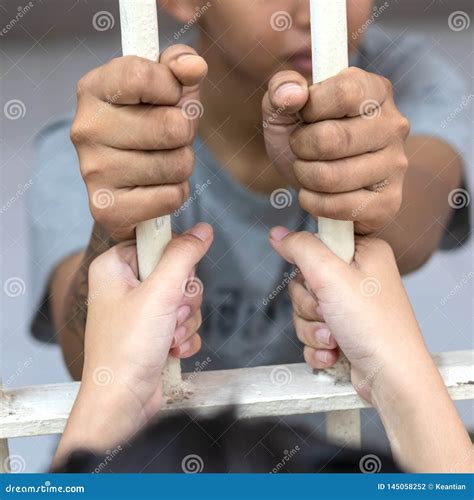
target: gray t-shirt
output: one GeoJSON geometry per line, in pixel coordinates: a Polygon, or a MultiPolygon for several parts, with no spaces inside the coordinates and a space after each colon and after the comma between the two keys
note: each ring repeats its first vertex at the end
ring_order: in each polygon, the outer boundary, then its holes
{"type": "MultiPolygon", "coordinates": [[[[299,208],[295,191],[283,190],[268,196],[249,191],[234,180],[218,163],[203,143],[197,139],[195,146],[197,161],[191,181],[191,198],[171,217],[177,233],[200,221],[211,222],[215,231],[215,242],[199,267],[199,277],[205,285],[202,334],[203,350],[194,358],[185,362],[185,370],[192,370],[197,364],[212,369],[295,362],[303,361],[303,351],[292,326],[292,311],[286,288],[293,270],[273,252],[268,242],[269,228],[280,224],[296,230],[317,230],[315,222],[299,208]]],[[[397,107],[412,121],[412,135],[420,134],[439,137],[448,143],[465,158],[466,165],[470,162],[468,103],[472,100],[467,85],[451,65],[432,50],[431,44],[414,37],[392,39],[377,27],[369,29],[361,51],[351,64],[385,76],[393,82],[397,107]]],[[[86,191],[80,176],[77,158],[69,137],[70,117],[43,130],[37,142],[37,169],[33,187],[28,191],[30,212],[36,216],[31,221],[31,242],[36,305],[41,300],[52,270],[63,258],[87,245],[92,226],[86,191]]],[[[53,342],[54,336],[49,320],[47,300],[43,300],[33,326],[35,336],[53,342]]],[[[467,222],[467,214],[457,210],[455,223],[459,226],[467,222]]]]}

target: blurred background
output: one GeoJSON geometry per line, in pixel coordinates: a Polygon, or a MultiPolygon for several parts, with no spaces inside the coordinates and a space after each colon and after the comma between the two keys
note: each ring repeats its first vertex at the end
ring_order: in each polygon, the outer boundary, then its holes
{"type": "MultiPolygon", "coordinates": [[[[118,1],[112,0],[2,0],[0,4],[0,26],[4,26],[28,5],[32,5],[21,21],[0,38],[0,200],[1,212],[0,247],[1,254],[0,295],[1,341],[0,372],[4,385],[9,388],[42,383],[55,383],[69,380],[58,347],[44,345],[32,339],[28,328],[38,298],[38,286],[29,279],[31,269],[38,264],[31,259],[27,208],[24,197],[28,189],[35,189],[34,139],[45,126],[74,111],[76,82],[88,70],[121,54],[118,1]],[[22,117],[14,120],[7,118],[3,107],[12,100],[18,101],[22,117]],[[93,27],[94,16],[102,11],[109,13],[109,23],[102,32],[93,27]],[[7,283],[16,285],[15,293],[5,293],[7,283]]],[[[404,279],[430,350],[434,352],[472,348],[473,323],[472,314],[472,299],[473,243],[472,238],[462,247],[448,253],[440,252],[421,270],[404,279]],[[457,290],[453,300],[444,300],[453,290],[457,290]]],[[[376,29],[383,29],[394,41],[400,33],[417,33],[431,40],[434,47],[459,68],[470,84],[471,118],[472,124],[473,26],[454,32],[448,25],[449,15],[455,11],[464,11],[473,22],[473,0],[388,0],[389,7],[378,19],[376,29]]],[[[46,471],[56,442],[55,436],[12,440],[10,454],[22,456],[27,472],[46,471]]],[[[167,18],[161,25],[162,46],[172,41],[172,35],[178,27],[167,18]]],[[[474,427],[473,404],[465,402],[457,406],[467,426],[474,427]]],[[[380,426],[375,422],[364,431],[367,435],[380,436],[380,426]]],[[[466,165],[469,189],[472,165],[466,165]]],[[[472,143],[465,147],[472,150],[472,143]]]]}

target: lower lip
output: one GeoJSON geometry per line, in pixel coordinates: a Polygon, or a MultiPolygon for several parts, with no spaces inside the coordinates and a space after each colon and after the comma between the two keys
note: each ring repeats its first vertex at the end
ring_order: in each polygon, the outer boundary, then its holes
{"type": "Polygon", "coordinates": [[[311,74],[312,70],[312,58],[308,56],[294,56],[294,57],[290,59],[290,63],[293,68],[297,71],[303,74],[311,74]]]}

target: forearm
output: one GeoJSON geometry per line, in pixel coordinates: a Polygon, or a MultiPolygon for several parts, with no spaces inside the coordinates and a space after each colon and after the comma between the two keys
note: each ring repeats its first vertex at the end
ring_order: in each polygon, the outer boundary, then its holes
{"type": "Polygon", "coordinates": [[[148,423],[150,416],[138,401],[129,387],[132,382],[117,375],[113,377],[110,383],[106,385],[98,384],[94,375],[95,371],[87,368],[77,397],[72,409],[51,466],[53,470],[63,464],[72,452],[80,450],[86,450],[100,454],[125,444],[148,423]]]}
{"type": "Polygon", "coordinates": [[[86,251],[67,260],[56,270],[51,281],[52,303],[51,305],[54,325],[57,331],[64,358],[70,372],[74,379],[80,380],[83,366],[84,338],[87,314],[88,294],[88,273],[91,262],[98,256],[117,243],[114,239],[109,236],[97,223],[93,229],[90,241],[86,251]]]}
{"type": "Polygon", "coordinates": [[[474,470],[474,451],[468,434],[445,387],[441,377],[428,352],[424,349],[422,352],[407,354],[398,359],[405,365],[403,369],[397,369],[383,377],[373,390],[372,397],[374,405],[378,410],[390,441],[393,454],[404,469],[415,472],[436,472],[440,473],[453,472],[468,472],[474,470]]]}
{"type": "Polygon", "coordinates": [[[400,270],[403,274],[411,272],[417,269],[426,262],[438,247],[452,212],[452,208],[449,204],[449,193],[460,186],[462,177],[462,160],[448,145],[438,139],[421,136],[408,138],[406,145],[406,150],[409,161],[409,168],[405,178],[402,207],[397,217],[377,235],[386,240],[393,248],[400,270]]]}

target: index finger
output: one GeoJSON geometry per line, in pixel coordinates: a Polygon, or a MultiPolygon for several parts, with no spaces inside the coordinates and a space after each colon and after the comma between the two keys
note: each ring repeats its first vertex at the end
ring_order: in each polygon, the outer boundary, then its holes
{"type": "Polygon", "coordinates": [[[374,113],[387,99],[391,86],[389,82],[382,77],[364,71],[358,68],[348,68],[337,75],[322,82],[311,86],[309,90],[309,98],[307,103],[300,114],[305,123],[312,123],[325,120],[360,116],[366,114],[374,113]]]}
{"type": "Polygon", "coordinates": [[[175,106],[181,98],[183,90],[182,86],[168,66],[157,62],[135,56],[127,56],[114,59],[105,65],[95,69],[86,75],[79,81],[77,91],[79,99],[85,95],[91,95],[111,105],[136,105],[141,103],[154,105],[175,106]]]}

